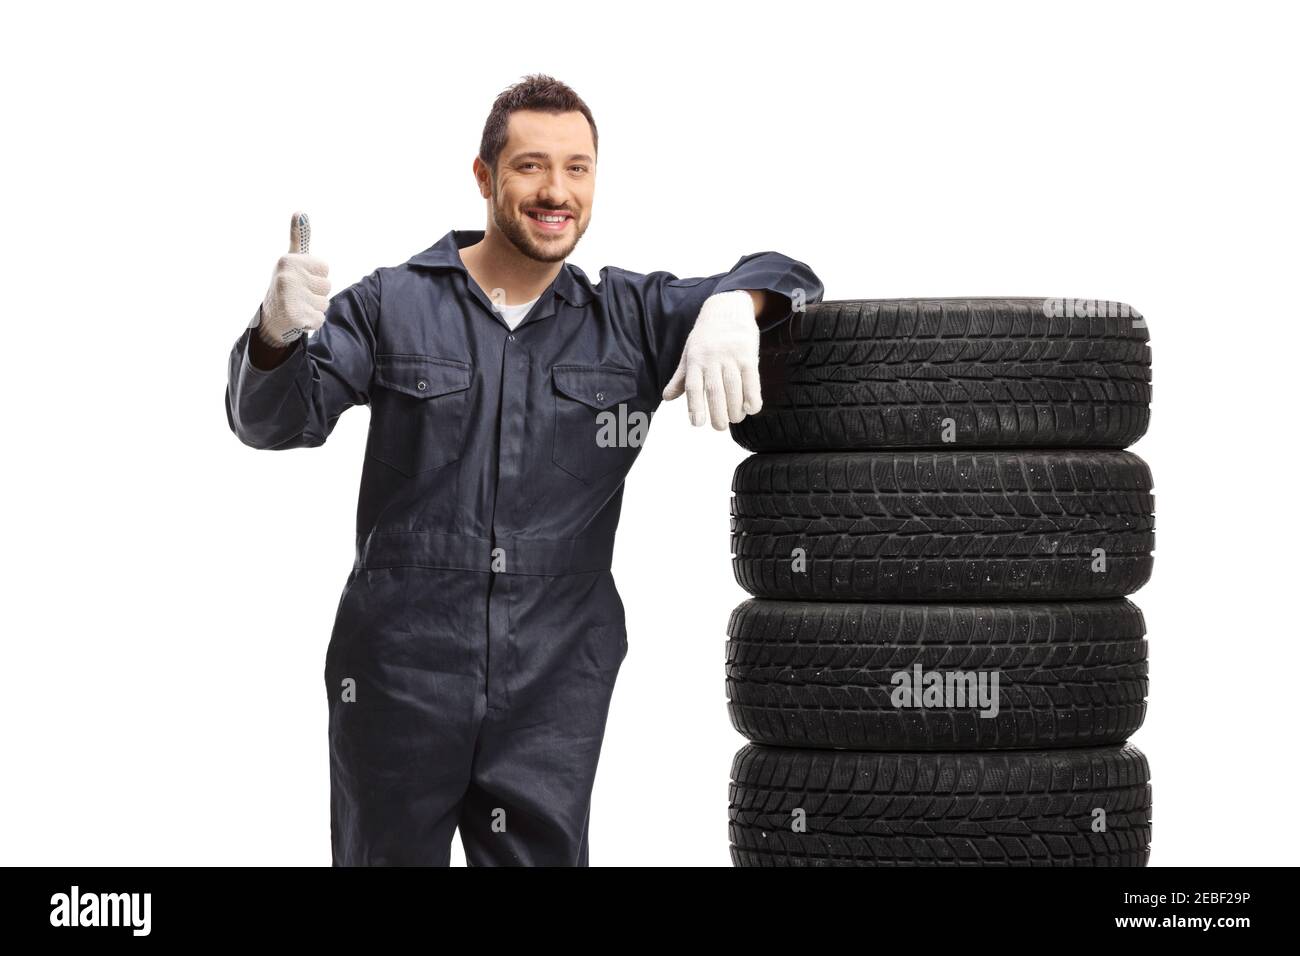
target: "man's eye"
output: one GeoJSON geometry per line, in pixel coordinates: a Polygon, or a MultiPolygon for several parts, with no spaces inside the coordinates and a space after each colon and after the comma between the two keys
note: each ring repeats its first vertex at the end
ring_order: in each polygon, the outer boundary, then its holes
{"type": "Polygon", "coordinates": [[[585,172],[587,171],[587,167],[580,165],[576,165],[569,168],[572,170],[576,170],[580,171],[585,172]]]}

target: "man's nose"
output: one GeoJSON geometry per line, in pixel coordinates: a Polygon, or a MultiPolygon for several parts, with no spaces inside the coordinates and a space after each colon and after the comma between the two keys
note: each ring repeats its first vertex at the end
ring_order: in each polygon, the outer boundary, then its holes
{"type": "Polygon", "coordinates": [[[565,171],[557,169],[552,171],[542,184],[539,193],[539,199],[544,201],[554,206],[562,206],[567,205],[570,195],[569,189],[563,177],[565,171]]]}

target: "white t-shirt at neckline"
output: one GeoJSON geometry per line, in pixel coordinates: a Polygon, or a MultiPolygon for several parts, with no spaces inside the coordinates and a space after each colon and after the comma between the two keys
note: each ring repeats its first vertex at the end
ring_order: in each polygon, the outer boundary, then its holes
{"type": "Polygon", "coordinates": [[[541,295],[526,303],[515,305],[497,304],[497,308],[511,330],[517,327],[540,297],[541,295]]]}

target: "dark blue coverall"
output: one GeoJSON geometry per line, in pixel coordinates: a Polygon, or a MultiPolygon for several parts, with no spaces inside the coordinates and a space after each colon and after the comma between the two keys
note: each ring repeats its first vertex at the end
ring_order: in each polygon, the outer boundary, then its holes
{"type": "MultiPolygon", "coordinates": [[[[823,286],[807,265],[771,251],[744,256],[726,273],[696,279],[602,267],[598,284],[568,262],[513,332],[463,265],[457,250],[483,239],[483,231],[454,230],[400,266],[379,268],[331,298],[322,329],[293,343],[293,355],[271,371],[250,365],[247,329],[230,351],[226,403],[229,425],[243,443],[263,450],[319,446],[349,405],[370,405],[371,418],[358,502],[355,561],[339,603],[324,666],[329,715],[333,865],[446,865],[457,826],[470,865],[587,865],[589,804],[612,691],[627,648],[624,609],[609,569],[625,479],[640,447],[597,442],[599,412],[654,412],[705,298],[717,292],[752,288],[820,302],[823,286]]],[[[789,300],[781,314],[769,327],[790,317],[789,300]]]]}

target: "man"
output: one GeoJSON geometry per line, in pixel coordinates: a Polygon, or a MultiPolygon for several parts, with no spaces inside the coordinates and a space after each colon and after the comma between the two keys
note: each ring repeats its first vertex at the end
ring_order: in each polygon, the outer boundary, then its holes
{"type": "Polygon", "coordinates": [[[358,505],[356,559],[339,605],[324,667],[329,709],[332,850],[334,865],[447,864],[457,826],[470,865],[586,865],[588,809],[612,688],[627,648],[623,607],[609,569],[625,477],[639,451],[644,425],[661,400],[686,395],[691,422],[722,429],[759,409],[758,334],[822,295],[821,282],[806,265],[770,251],[744,256],[729,272],[698,279],[603,268],[597,285],[565,261],[590,223],[597,149],[596,127],[586,104],[570,88],[547,76],[529,76],[497,97],[472,168],[489,213],[486,231],[453,231],[400,266],[379,268],[330,300],[326,267],[298,244],[305,217],[295,217],[292,252],[280,259],[265,301],[231,351],[226,406],[231,429],[249,446],[272,449],[321,445],[347,406],[369,404],[371,419],[358,505]]]}

